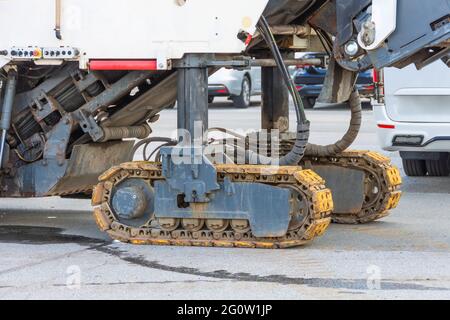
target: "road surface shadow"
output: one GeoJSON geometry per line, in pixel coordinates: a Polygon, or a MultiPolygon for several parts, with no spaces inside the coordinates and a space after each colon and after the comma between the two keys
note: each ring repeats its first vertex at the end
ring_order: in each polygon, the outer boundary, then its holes
{"type": "Polygon", "coordinates": [[[64,229],[55,227],[33,226],[3,225],[0,228],[0,242],[5,243],[27,244],[38,245],[63,244],[71,243],[69,244],[90,245],[106,243],[106,244],[111,242],[106,242],[100,239],[92,238],[79,235],[68,234],[64,234],[64,229]]]}

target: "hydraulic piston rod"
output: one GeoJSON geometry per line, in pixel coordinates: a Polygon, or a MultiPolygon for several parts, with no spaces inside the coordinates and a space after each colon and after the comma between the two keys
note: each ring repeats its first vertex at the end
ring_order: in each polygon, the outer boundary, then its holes
{"type": "Polygon", "coordinates": [[[1,135],[0,148],[0,168],[4,167],[3,166],[3,161],[5,150],[6,139],[8,130],[10,129],[12,112],[16,90],[18,76],[16,70],[9,70],[8,75],[2,109],[2,114],[0,122],[1,135]]]}

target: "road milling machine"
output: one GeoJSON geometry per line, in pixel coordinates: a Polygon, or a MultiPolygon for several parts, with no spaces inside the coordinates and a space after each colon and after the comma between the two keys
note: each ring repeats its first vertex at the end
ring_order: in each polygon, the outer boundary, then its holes
{"type": "MultiPolygon", "coordinates": [[[[0,0],[1,156],[1,197],[38,197],[82,194],[91,195],[95,219],[100,229],[115,239],[135,244],[181,245],[264,248],[285,248],[304,244],[323,234],[332,220],[339,223],[366,223],[383,217],[399,203],[401,178],[398,170],[386,157],[371,151],[346,151],[356,138],[361,125],[361,102],[354,86],[357,72],[390,66],[403,67],[414,62],[420,68],[438,59],[449,59],[450,1],[446,0],[155,0],[39,0],[0,0]],[[256,66],[262,67],[262,97],[261,128],[245,135],[221,128],[208,128],[208,76],[224,67],[244,70],[256,66]],[[310,124],[287,69],[288,65],[319,64],[323,61],[294,59],[294,51],[317,51],[319,47],[330,55],[328,74],[319,101],[326,103],[347,102],[351,113],[348,130],[341,140],[326,147],[309,143],[310,124]],[[177,117],[178,137],[160,137],[152,131],[152,124],[158,120],[160,112],[177,101],[177,117]],[[143,161],[132,161],[136,152],[156,141],[160,145],[143,161]],[[295,105],[296,126],[289,129],[289,93],[295,105]],[[220,138],[211,137],[217,132],[224,135],[220,138]]],[[[382,83],[377,91],[382,100],[382,83]]]]}

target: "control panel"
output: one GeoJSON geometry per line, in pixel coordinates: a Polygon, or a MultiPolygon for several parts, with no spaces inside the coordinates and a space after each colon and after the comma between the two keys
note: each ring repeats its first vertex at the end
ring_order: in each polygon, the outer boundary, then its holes
{"type": "Polygon", "coordinates": [[[42,53],[43,51],[43,59],[74,59],[78,57],[80,52],[76,49],[71,47],[44,47],[42,53]]]}
{"type": "Polygon", "coordinates": [[[66,60],[75,59],[79,56],[79,52],[76,48],[70,47],[45,47],[29,46],[27,47],[12,47],[7,50],[0,50],[0,56],[4,56],[12,60],[38,60],[42,59],[53,60],[66,60]]]}

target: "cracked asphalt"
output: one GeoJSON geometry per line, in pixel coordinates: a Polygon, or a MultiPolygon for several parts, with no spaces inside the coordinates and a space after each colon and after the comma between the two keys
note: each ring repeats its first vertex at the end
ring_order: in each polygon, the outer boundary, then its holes
{"type": "MultiPolygon", "coordinates": [[[[98,231],[91,217],[89,200],[51,198],[43,199],[0,199],[0,299],[273,299],[450,299],[450,178],[404,178],[404,196],[398,209],[382,221],[364,225],[332,225],[325,235],[305,247],[272,251],[264,250],[176,247],[133,246],[111,241],[108,237],[98,231]]],[[[345,132],[348,112],[345,108],[338,107],[329,109],[317,109],[307,112],[312,124],[312,141],[318,143],[331,143],[345,132]]],[[[210,125],[238,129],[257,128],[260,121],[258,104],[246,110],[235,110],[228,102],[222,101],[211,106],[210,125]]],[[[379,151],[371,109],[366,107],[361,135],[355,143],[354,149],[370,149],[379,151]]],[[[170,134],[176,123],[176,110],[169,110],[162,113],[161,119],[153,129],[157,136],[170,134]]],[[[397,154],[388,154],[400,168],[401,162],[397,154]]],[[[290,119],[294,127],[294,114],[290,119]]]]}

